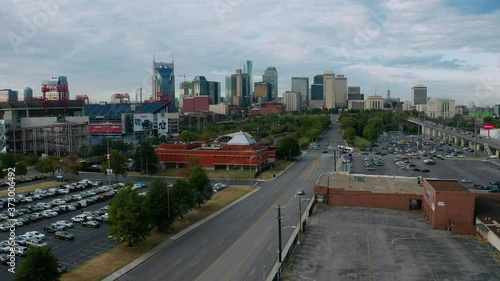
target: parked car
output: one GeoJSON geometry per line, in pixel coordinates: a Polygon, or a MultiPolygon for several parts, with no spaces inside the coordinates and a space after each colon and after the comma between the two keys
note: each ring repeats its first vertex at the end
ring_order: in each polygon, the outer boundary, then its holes
{"type": "Polygon", "coordinates": [[[59,231],[55,233],[56,238],[66,240],[72,240],[76,237],[73,234],[67,231],[59,231]]]}
{"type": "Polygon", "coordinates": [[[48,246],[48,244],[41,239],[33,238],[34,239],[27,240],[26,245],[30,247],[41,247],[48,246]]]}
{"type": "Polygon", "coordinates": [[[465,179],[461,179],[460,182],[463,183],[472,183],[472,180],[467,178],[463,178],[465,179]]]}
{"type": "Polygon", "coordinates": [[[66,230],[66,227],[61,225],[46,225],[48,226],[44,226],[43,230],[48,233],[55,233],[59,231],[62,231],[66,230]]]}
{"type": "Polygon", "coordinates": [[[297,192],[298,195],[304,195],[305,193],[304,189],[299,189],[297,192]]]}
{"type": "Polygon", "coordinates": [[[82,224],[82,226],[87,227],[94,228],[98,228],[100,227],[100,223],[99,222],[94,220],[89,220],[91,221],[87,221],[82,224]]]}

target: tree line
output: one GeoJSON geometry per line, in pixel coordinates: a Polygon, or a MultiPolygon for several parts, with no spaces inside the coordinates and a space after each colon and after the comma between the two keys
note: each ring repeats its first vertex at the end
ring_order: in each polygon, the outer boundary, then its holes
{"type": "Polygon", "coordinates": [[[170,184],[160,179],[154,180],[145,197],[139,194],[138,189],[133,189],[130,185],[119,191],[114,197],[111,202],[109,210],[109,223],[110,225],[109,234],[115,238],[128,243],[130,247],[146,239],[150,234],[152,229],[156,227],[160,231],[169,231],[172,227],[175,220],[179,218],[183,219],[186,214],[194,208],[198,208],[212,197],[213,191],[208,177],[199,163],[199,159],[194,158],[189,165],[185,168],[187,177],[183,179],[178,179],[174,184],[170,184]]]}

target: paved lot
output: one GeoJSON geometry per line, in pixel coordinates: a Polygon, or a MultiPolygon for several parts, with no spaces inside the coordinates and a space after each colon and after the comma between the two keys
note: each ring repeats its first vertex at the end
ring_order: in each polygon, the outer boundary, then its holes
{"type": "Polygon", "coordinates": [[[489,184],[488,182],[492,180],[500,179],[500,172],[498,166],[491,161],[486,162],[476,159],[458,159],[455,161],[450,159],[440,160],[435,160],[436,164],[432,165],[425,165],[422,159],[411,159],[412,163],[417,167],[410,167],[410,170],[400,170],[392,159],[398,155],[392,155],[381,156],[384,160],[384,166],[376,166],[374,171],[366,170],[364,166],[364,158],[372,156],[378,156],[380,155],[357,155],[353,156],[351,173],[359,174],[378,175],[386,175],[401,176],[416,177],[421,176],[425,178],[456,179],[470,178],[473,183],[463,185],[468,188],[474,189],[473,184],[489,184]],[[431,171],[427,173],[411,171],[413,168],[424,169],[428,169],[431,171]]]}
{"type": "Polygon", "coordinates": [[[318,281],[329,280],[393,280],[418,281],[439,280],[468,281],[472,280],[481,281],[500,280],[500,264],[498,251],[489,244],[481,242],[476,237],[452,236],[446,231],[431,230],[425,223],[421,212],[413,212],[351,207],[342,207],[324,206],[316,209],[309,222],[304,240],[291,256],[290,261],[285,267],[286,280],[314,280],[318,281]]]}

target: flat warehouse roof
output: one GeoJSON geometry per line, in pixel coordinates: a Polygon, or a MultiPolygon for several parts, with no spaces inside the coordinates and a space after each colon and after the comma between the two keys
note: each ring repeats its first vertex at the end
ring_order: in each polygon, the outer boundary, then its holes
{"type": "Polygon", "coordinates": [[[456,180],[426,180],[435,190],[439,192],[452,191],[465,191],[469,192],[469,190],[467,189],[460,183],[456,180]]]}
{"type": "Polygon", "coordinates": [[[393,193],[414,194],[423,195],[423,187],[418,184],[418,179],[411,177],[376,176],[359,175],[353,174],[349,175],[337,174],[335,175],[324,175],[320,179],[318,185],[321,186],[327,186],[330,188],[342,188],[346,190],[361,191],[370,191],[376,193],[393,193]]]}

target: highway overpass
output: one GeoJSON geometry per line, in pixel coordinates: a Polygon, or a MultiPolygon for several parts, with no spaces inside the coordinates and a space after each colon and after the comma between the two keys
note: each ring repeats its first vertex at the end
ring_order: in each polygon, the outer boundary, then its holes
{"type": "Polygon", "coordinates": [[[464,134],[457,131],[455,129],[431,122],[413,118],[408,118],[407,121],[420,126],[419,131],[423,135],[437,140],[441,140],[446,142],[450,142],[463,147],[468,147],[473,149],[476,151],[480,151],[486,154],[486,155],[498,158],[500,157],[500,140],[494,139],[487,139],[483,136],[464,134]]]}

